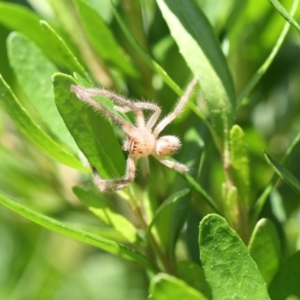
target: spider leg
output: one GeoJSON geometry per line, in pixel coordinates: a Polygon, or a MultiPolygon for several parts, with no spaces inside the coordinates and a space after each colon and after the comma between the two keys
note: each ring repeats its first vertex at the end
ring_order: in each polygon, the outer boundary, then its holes
{"type": "MultiPolygon", "coordinates": [[[[152,129],[152,128],[155,124],[161,113],[161,110],[159,106],[153,103],[145,102],[134,102],[134,107],[135,105],[136,109],[143,110],[150,110],[154,111],[153,113],[148,120],[146,126],[148,129],[152,129]]],[[[124,113],[126,113],[133,110],[132,108],[126,107],[115,106],[114,108],[118,111],[124,113]]],[[[133,111],[137,112],[136,110],[133,111]]]]}
{"type": "Polygon", "coordinates": [[[161,110],[159,106],[153,103],[145,102],[137,102],[136,105],[142,109],[146,110],[150,110],[154,111],[153,113],[148,120],[146,126],[148,129],[152,129],[153,125],[154,126],[158,119],[161,113],[161,110]]]}
{"type": "Polygon", "coordinates": [[[189,84],[186,90],[180,99],[174,110],[174,111],[169,114],[163,119],[161,120],[155,128],[153,132],[154,136],[157,137],[162,130],[170,123],[181,113],[183,109],[190,97],[194,88],[198,81],[198,79],[194,78],[189,84]]]}
{"type": "Polygon", "coordinates": [[[71,87],[71,91],[75,93],[76,97],[91,106],[96,110],[102,112],[105,116],[121,126],[128,135],[131,135],[134,131],[135,133],[136,129],[134,125],[130,123],[118,116],[114,114],[110,111],[105,108],[100,104],[91,98],[94,96],[96,96],[100,94],[95,94],[95,89],[86,89],[82,87],[73,85],[71,87]]]}
{"type": "Polygon", "coordinates": [[[137,161],[137,159],[135,159],[129,156],[127,160],[126,167],[126,172],[123,178],[117,179],[102,179],[95,169],[93,167],[93,178],[94,184],[98,187],[100,191],[105,192],[113,191],[122,189],[126,187],[134,180],[137,161]]]}
{"type": "Polygon", "coordinates": [[[181,163],[176,162],[169,160],[167,160],[160,156],[155,155],[154,157],[161,163],[170,168],[175,170],[176,171],[180,173],[185,173],[189,171],[189,168],[185,165],[181,163]]]}
{"type": "Polygon", "coordinates": [[[112,92],[104,89],[91,88],[89,89],[85,89],[87,93],[89,93],[92,97],[97,96],[102,96],[109,99],[116,104],[115,108],[117,111],[127,113],[125,112],[133,111],[135,112],[137,121],[137,125],[141,128],[145,126],[144,116],[142,110],[137,107],[136,107],[135,103],[112,92]]]}

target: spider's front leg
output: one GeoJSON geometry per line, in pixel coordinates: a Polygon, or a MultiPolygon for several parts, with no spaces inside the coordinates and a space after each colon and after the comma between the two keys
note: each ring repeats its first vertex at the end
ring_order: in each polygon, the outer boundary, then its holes
{"type": "Polygon", "coordinates": [[[150,129],[154,126],[158,119],[161,113],[161,108],[157,105],[153,103],[145,102],[134,102],[134,109],[131,108],[133,107],[126,106],[122,107],[118,106],[113,107],[118,111],[124,113],[126,113],[130,111],[134,111],[136,113],[137,119],[137,124],[140,128],[146,126],[146,128],[150,129]],[[143,119],[140,122],[140,118],[139,114],[142,114],[142,110],[149,110],[153,111],[153,112],[149,119],[148,118],[146,125],[143,119]]]}
{"type": "Polygon", "coordinates": [[[127,160],[126,167],[126,172],[124,176],[122,178],[118,179],[109,179],[107,180],[100,177],[96,170],[93,170],[93,180],[95,184],[99,189],[100,191],[105,192],[113,191],[122,189],[126,187],[134,180],[137,161],[139,159],[133,158],[129,156],[127,160]]]}

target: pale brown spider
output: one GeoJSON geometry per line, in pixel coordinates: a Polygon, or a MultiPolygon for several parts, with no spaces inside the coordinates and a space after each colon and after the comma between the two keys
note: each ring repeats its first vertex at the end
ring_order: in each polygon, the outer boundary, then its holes
{"type": "Polygon", "coordinates": [[[102,191],[108,191],[119,190],[125,188],[134,180],[137,162],[141,158],[147,159],[149,155],[153,156],[164,165],[181,173],[188,172],[188,167],[180,163],[164,159],[164,156],[172,154],[181,147],[181,141],[175,136],[170,135],[159,137],[160,132],[181,113],[189,98],[197,82],[196,78],[191,81],[186,90],[173,111],[164,118],[154,127],[160,115],[161,111],[160,107],[153,103],[143,102],[133,102],[105,89],[90,88],[86,88],[79,86],[71,85],[71,91],[76,94],[77,98],[104,114],[109,119],[121,126],[127,136],[123,144],[123,149],[129,153],[127,161],[125,174],[122,178],[106,180],[101,178],[99,174],[94,169],[93,176],[94,183],[102,191]],[[136,114],[136,126],[124,119],[108,110],[92,98],[96,96],[102,96],[107,98],[116,104],[115,109],[120,112],[125,113],[132,111],[136,114]],[[143,110],[150,110],[154,113],[145,121],[143,110]]]}

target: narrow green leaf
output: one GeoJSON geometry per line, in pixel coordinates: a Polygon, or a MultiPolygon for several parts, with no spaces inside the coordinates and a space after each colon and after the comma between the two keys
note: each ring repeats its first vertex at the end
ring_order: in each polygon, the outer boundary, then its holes
{"type": "Polygon", "coordinates": [[[170,29],[172,35],[178,45],[179,49],[194,75],[198,77],[200,83],[207,102],[216,132],[223,142],[226,140],[226,134],[233,121],[233,112],[235,104],[235,95],[233,83],[226,61],[219,44],[209,23],[205,16],[196,5],[193,1],[169,0],[156,0],[170,29]]]}
{"type": "Polygon", "coordinates": [[[267,284],[268,286],[276,273],[279,267],[281,254],[280,244],[280,240],[277,231],[275,227],[271,221],[267,219],[261,219],[256,225],[250,240],[248,247],[251,256],[255,261],[262,276],[267,284]]]}
{"type": "Polygon", "coordinates": [[[56,107],[53,97],[52,81],[51,79],[54,73],[58,72],[57,68],[48,60],[36,46],[36,45],[23,35],[15,32],[10,34],[7,41],[9,60],[12,68],[29,101],[39,114],[44,122],[55,136],[59,138],[61,142],[67,145],[76,153],[79,151],[77,146],[65,125],[56,107]]]}
{"type": "Polygon", "coordinates": [[[148,298],[150,300],[164,300],[168,299],[177,300],[206,300],[207,298],[200,293],[200,292],[189,286],[183,281],[177,278],[167,274],[163,273],[158,273],[152,280],[150,286],[150,294],[148,298]]]}
{"type": "Polygon", "coordinates": [[[186,198],[182,198],[189,193],[189,189],[183,189],[167,198],[163,203],[156,211],[154,216],[148,228],[146,234],[146,238],[154,225],[157,230],[158,234],[160,238],[161,245],[166,251],[174,250],[176,241],[179,233],[182,228],[182,226],[186,219],[187,212],[188,206],[188,202],[186,198]]]}
{"type": "Polygon", "coordinates": [[[92,193],[93,192],[86,191],[78,187],[74,187],[73,191],[81,202],[89,207],[89,210],[102,220],[106,224],[114,228],[119,232],[126,238],[128,242],[133,243],[137,242],[138,234],[137,229],[133,225],[133,224],[120,214],[115,211],[105,200],[92,193]]]}
{"type": "Polygon", "coordinates": [[[213,299],[217,300],[230,299],[238,299],[251,300],[256,299],[265,300],[270,299],[267,292],[266,285],[258,270],[257,266],[251,257],[246,247],[235,231],[230,228],[225,219],[217,215],[212,214],[207,216],[201,221],[199,231],[200,257],[207,280],[212,292],[213,299]]]}
{"type": "Polygon", "coordinates": [[[300,181],[284,167],[278,163],[273,159],[266,153],[264,155],[268,163],[282,180],[290,186],[296,193],[300,194],[300,181]]]}
{"type": "MultiPolygon", "coordinates": [[[[277,181],[276,174],[274,174],[270,180],[264,191],[258,199],[253,209],[252,216],[252,223],[254,223],[255,224],[262,209],[263,209],[264,205],[267,200],[269,195],[272,190],[274,185],[277,181]]],[[[299,156],[300,150],[300,133],[298,133],[288,148],[282,161],[282,165],[285,167],[289,166],[292,161],[299,156]]]]}
{"type": "Polygon", "coordinates": [[[65,150],[59,145],[52,140],[30,117],[25,109],[20,103],[4,80],[0,74],[0,100],[5,108],[7,112],[15,123],[21,132],[30,140],[43,152],[51,158],[62,163],[82,171],[87,172],[87,170],[82,164],[79,160],[70,153],[65,150]]]}
{"type": "Polygon", "coordinates": [[[73,136],[78,146],[87,158],[91,165],[95,167],[101,176],[105,178],[114,178],[123,175],[125,168],[125,162],[123,153],[110,124],[99,112],[95,112],[93,108],[76,98],[75,94],[71,92],[70,88],[72,84],[78,84],[73,77],[63,74],[58,73],[53,78],[55,101],[59,111],[66,125],[73,136]]]}
{"type": "Polygon", "coordinates": [[[46,21],[40,21],[40,24],[43,29],[45,34],[48,36],[49,40],[53,47],[55,47],[56,51],[64,61],[65,62],[65,66],[68,66],[68,68],[72,73],[75,72],[79,73],[81,76],[89,80],[90,80],[84,68],[61,37],[58,34],[46,21]]]}
{"type": "Polygon", "coordinates": [[[269,288],[269,292],[272,300],[282,300],[289,299],[289,296],[296,296],[300,297],[300,287],[299,283],[300,273],[300,251],[298,251],[284,262],[279,271],[272,282],[269,288]]]}
{"type": "Polygon", "coordinates": [[[209,299],[212,299],[212,297],[210,289],[205,278],[205,275],[203,270],[201,266],[191,261],[180,261],[177,266],[177,270],[179,278],[183,280],[189,285],[199,291],[206,297],[209,299]]]}
{"type": "Polygon", "coordinates": [[[245,207],[249,206],[250,183],[249,172],[249,162],[247,152],[246,145],[244,137],[245,137],[244,133],[240,126],[234,125],[230,131],[230,156],[232,167],[233,167],[235,183],[238,189],[238,192],[240,196],[241,203],[245,207]]]}
{"type": "Polygon", "coordinates": [[[182,96],[183,92],[177,84],[173,81],[162,67],[147,54],[137,41],[128,28],[115,7],[113,5],[113,14],[127,39],[130,43],[145,60],[150,67],[159,74],[164,81],[177,95],[182,96]]]}
{"type": "Polygon", "coordinates": [[[152,271],[156,272],[157,270],[156,266],[143,255],[140,253],[126,246],[107,239],[105,239],[97,235],[78,229],[36,212],[12,200],[1,192],[0,193],[0,203],[11,210],[29,220],[37,224],[50,230],[74,239],[94,246],[113,254],[123,258],[134,262],[139,264],[144,267],[152,271]]]}
{"type": "Polygon", "coordinates": [[[27,36],[42,50],[45,55],[58,64],[62,66],[66,66],[65,63],[64,58],[60,56],[60,54],[56,52],[56,50],[53,44],[49,42],[48,38],[43,33],[39,24],[40,17],[24,6],[15,4],[0,2],[0,23],[9,28],[15,31],[17,31],[27,36]]]}
{"type": "MultiPolygon", "coordinates": [[[[288,23],[290,23],[300,34],[300,27],[296,20],[293,18],[294,12],[292,11],[290,15],[286,10],[281,4],[278,0],[268,0],[274,7],[283,17],[288,23]]],[[[299,1],[297,0],[293,2],[293,7],[294,5],[297,9],[299,1]]]]}
{"type": "MultiPolygon", "coordinates": [[[[278,38],[276,43],[273,48],[271,52],[265,61],[261,66],[255,73],[242,92],[239,96],[237,102],[237,111],[243,104],[243,102],[244,98],[248,97],[251,92],[262,77],[266,72],[273,61],[279,50],[289,30],[290,26],[290,22],[286,23],[281,32],[278,38]]],[[[295,0],[291,9],[291,15],[294,15],[298,6],[299,0],[295,0]]],[[[268,0],[271,2],[278,2],[275,0],[268,0]]]]}
{"type": "Polygon", "coordinates": [[[213,200],[201,186],[197,183],[193,177],[186,173],[186,174],[181,175],[186,179],[188,186],[192,189],[197,193],[198,193],[202,200],[204,200],[216,213],[220,213],[219,209],[217,205],[213,200]]]}
{"type": "Polygon", "coordinates": [[[135,70],[129,59],[121,50],[109,27],[105,23],[97,12],[87,3],[81,0],[74,0],[79,15],[82,23],[85,29],[87,35],[89,39],[102,59],[107,61],[118,67],[129,75],[133,76],[137,75],[135,70]]]}

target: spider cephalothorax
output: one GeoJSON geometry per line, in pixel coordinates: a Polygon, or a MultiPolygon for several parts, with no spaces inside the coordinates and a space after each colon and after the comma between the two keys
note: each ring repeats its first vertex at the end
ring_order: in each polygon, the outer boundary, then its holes
{"type": "Polygon", "coordinates": [[[102,179],[96,171],[93,172],[94,181],[98,188],[102,191],[118,190],[126,187],[134,180],[137,161],[141,158],[146,160],[149,155],[153,156],[160,162],[170,168],[183,173],[188,171],[188,167],[183,164],[165,159],[164,156],[172,154],[181,147],[181,142],[176,136],[165,136],[159,137],[160,132],[180,114],[188,100],[197,81],[196,77],[189,85],[173,111],[164,118],[155,126],[162,110],[155,103],[141,102],[133,102],[105,89],[88,88],[72,85],[70,90],[75,93],[78,98],[102,113],[107,117],[122,127],[127,136],[123,144],[123,149],[128,152],[128,156],[125,175],[121,178],[108,180],[102,179]],[[115,109],[120,112],[126,113],[130,111],[134,112],[136,116],[136,126],[126,120],[108,110],[92,98],[96,96],[103,96],[111,100],[115,105],[115,109]],[[146,121],[144,115],[143,110],[148,110],[153,111],[152,115],[146,121]]]}

